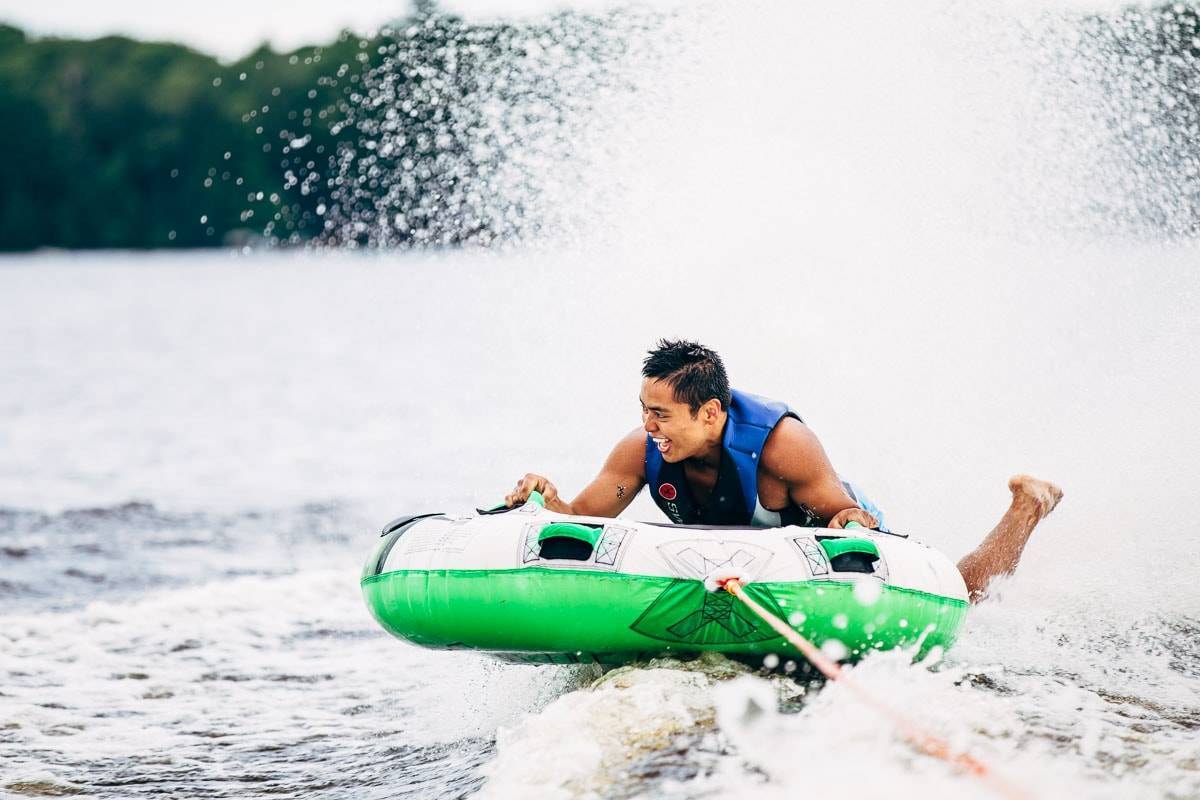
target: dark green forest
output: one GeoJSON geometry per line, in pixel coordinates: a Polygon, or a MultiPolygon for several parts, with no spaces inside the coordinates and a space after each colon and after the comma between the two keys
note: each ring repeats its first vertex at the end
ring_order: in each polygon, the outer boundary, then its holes
{"type": "Polygon", "coordinates": [[[515,233],[512,208],[488,196],[487,179],[501,168],[515,127],[559,125],[565,105],[583,102],[559,84],[557,70],[526,57],[544,42],[570,40],[573,75],[597,87],[606,81],[605,64],[621,53],[621,43],[602,18],[564,14],[538,25],[468,24],[421,0],[410,15],[364,38],[345,30],[329,44],[280,53],[264,45],[230,65],[177,44],[139,42],[118,35],[91,41],[30,37],[14,27],[0,26],[0,126],[7,146],[0,156],[0,250],[201,247],[264,243],[289,246],[314,241],[350,245],[425,245],[486,244],[515,233]],[[503,122],[486,119],[475,101],[484,93],[505,110],[503,122]]]}
{"type": "Polygon", "coordinates": [[[140,42],[117,36],[91,41],[28,38],[21,30],[0,26],[0,130],[4,131],[5,149],[0,161],[0,249],[197,247],[228,244],[244,232],[278,231],[303,237],[310,235],[317,196],[286,188],[285,172],[301,157],[290,152],[289,142],[310,135],[303,158],[322,157],[335,143],[331,130],[347,93],[374,52],[371,43],[345,32],[330,45],[279,54],[264,46],[230,65],[180,45],[140,42]]]}
{"type": "MultiPolygon", "coordinates": [[[[331,216],[344,220],[372,214],[370,193],[380,187],[406,195],[387,202],[407,213],[398,243],[403,244],[410,226],[442,245],[506,235],[501,218],[476,211],[452,220],[456,187],[494,166],[470,158],[470,148],[447,134],[446,115],[465,114],[445,106],[465,103],[495,67],[490,59],[515,46],[506,27],[469,28],[459,20],[434,14],[424,2],[413,16],[366,38],[344,31],[329,44],[280,53],[264,45],[230,65],[180,45],[110,37],[89,41],[31,37],[13,27],[0,25],[0,126],[5,142],[0,158],[0,250],[232,246],[253,240],[292,245],[318,239],[331,216]],[[363,87],[386,60],[409,66],[387,82],[387,103],[405,108],[396,139],[405,149],[360,159],[362,183],[351,202],[339,202],[332,182],[363,136],[388,127],[381,114],[395,114],[363,87]],[[451,96],[446,94],[447,43],[457,38],[471,41],[454,56],[451,96]],[[377,177],[379,170],[405,173],[400,180],[377,177]],[[421,82],[442,81],[422,94],[421,82]],[[457,153],[451,169],[446,154],[457,153]]],[[[1082,30],[1113,54],[1114,71],[1133,63],[1152,83],[1122,88],[1155,124],[1117,133],[1135,161],[1152,152],[1166,179],[1183,154],[1194,155],[1200,122],[1200,30],[1194,8],[1165,7],[1081,20],[1082,30]],[[1174,88],[1168,94],[1154,89],[1165,80],[1174,88]]],[[[565,94],[550,79],[528,82],[545,94],[548,115],[565,94]]],[[[605,58],[617,51],[610,41],[591,55],[595,81],[604,80],[605,58]]],[[[1194,207],[1200,210],[1200,187],[1194,187],[1194,207]]],[[[1127,71],[1114,75],[1113,86],[1127,79],[1127,71]]]]}

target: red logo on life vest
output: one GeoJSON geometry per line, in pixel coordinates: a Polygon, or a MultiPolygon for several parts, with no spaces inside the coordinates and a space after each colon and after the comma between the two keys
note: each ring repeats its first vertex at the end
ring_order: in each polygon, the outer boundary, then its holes
{"type": "Polygon", "coordinates": [[[669,483],[663,483],[658,490],[659,493],[662,498],[669,501],[674,500],[677,496],[677,492],[676,487],[669,483]]]}

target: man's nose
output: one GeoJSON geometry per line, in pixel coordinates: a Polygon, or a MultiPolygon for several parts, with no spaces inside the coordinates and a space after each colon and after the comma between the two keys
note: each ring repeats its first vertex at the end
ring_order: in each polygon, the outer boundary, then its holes
{"type": "Polygon", "coordinates": [[[643,428],[649,433],[653,433],[658,429],[652,415],[648,413],[643,413],[643,428]]]}

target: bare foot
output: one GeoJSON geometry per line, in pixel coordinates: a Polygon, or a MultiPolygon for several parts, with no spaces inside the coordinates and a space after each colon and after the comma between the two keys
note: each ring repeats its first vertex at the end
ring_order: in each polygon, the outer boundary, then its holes
{"type": "Polygon", "coordinates": [[[1038,507],[1038,520],[1043,519],[1051,513],[1062,499],[1063,492],[1059,487],[1052,483],[1028,475],[1020,474],[1010,478],[1008,486],[1013,495],[1014,501],[1024,498],[1028,498],[1038,507]]]}

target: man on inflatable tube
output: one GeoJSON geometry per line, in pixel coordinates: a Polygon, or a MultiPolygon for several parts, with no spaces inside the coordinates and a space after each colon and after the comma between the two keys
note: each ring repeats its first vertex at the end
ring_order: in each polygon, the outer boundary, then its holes
{"type": "MultiPolygon", "coordinates": [[[[533,490],[542,493],[547,509],[571,515],[617,517],[645,485],[658,506],[675,523],[774,527],[796,525],[842,528],[853,521],[870,528],[882,528],[882,514],[854,486],[839,479],[816,436],[786,404],[731,389],[720,355],[696,342],[663,340],[644,358],[640,396],[643,424],[618,442],[596,478],[570,503],[563,501],[553,483],[542,475],[526,474],[504,501],[509,507],[525,502],[533,490]]],[[[981,600],[992,578],[1013,572],[1033,528],[1058,504],[1063,492],[1051,483],[1020,474],[1009,480],[1013,503],[986,539],[958,563],[972,601],[981,600]]]]}

